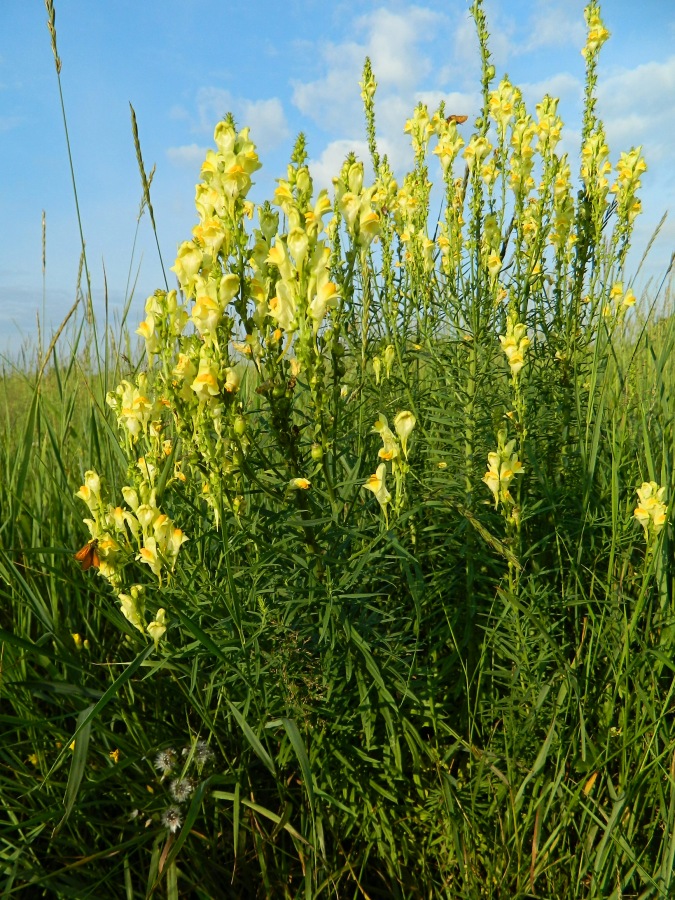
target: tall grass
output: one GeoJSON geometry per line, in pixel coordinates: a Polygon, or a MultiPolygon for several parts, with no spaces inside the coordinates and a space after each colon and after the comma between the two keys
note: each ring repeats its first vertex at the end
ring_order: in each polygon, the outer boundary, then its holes
{"type": "MultiPolygon", "coordinates": [[[[669,897],[675,851],[675,747],[672,722],[674,569],[671,524],[636,518],[637,490],[651,481],[673,499],[675,317],[650,315],[644,298],[633,307],[624,262],[634,218],[641,157],[626,156],[611,195],[602,127],[594,112],[595,63],[605,35],[596,5],[588,7],[587,96],[579,194],[554,143],[560,127],[553,101],[545,100],[532,119],[507,81],[494,88],[482,6],[473,6],[483,60],[484,108],[462,159],[461,124],[419,107],[408,124],[417,164],[399,187],[375,145],[374,77],[367,63],[362,84],[375,181],[365,188],[362,165],[350,157],[338,177],[334,202],[314,196],[302,137],[271,205],[253,210],[245,197],[258,159],[246,133],[223,121],[204,169],[199,228],[178,253],[179,292],[158,291],[146,305],[145,356],[132,362],[106,325],[81,323],[65,360],[58,351],[4,377],[0,543],[2,895],[77,897],[669,897]],[[429,219],[429,140],[439,151],[446,205],[440,225],[429,219]],[[83,572],[72,556],[90,538],[98,564],[83,572]]],[[[145,205],[151,189],[139,150],[145,205]]]]}

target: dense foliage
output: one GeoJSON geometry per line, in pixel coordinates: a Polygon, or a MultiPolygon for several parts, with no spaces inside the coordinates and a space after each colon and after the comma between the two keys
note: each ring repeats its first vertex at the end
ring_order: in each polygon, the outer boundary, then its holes
{"type": "Polygon", "coordinates": [[[147,300],[140,361],[93,321],[81,323],[69,358],[6,375],[0,534],[1,715],[0,777],[3,892],[62,897],[320,897],[665,897],[671,895],[675,834],[672,647],[675,576],[669,510],[674,488],[675,320],[638,305],[624,269],[644,163],[637,147],[612,164],[594,102],[597,56],[607,34],[594,1],[587,8],[587,87],[579,180],[574,186],[555,99],[545,96],[532,114],[507,78],[495,85],[481,3],[472,6],[483,59],[483,110],[465,139],[463,116],[418,107],[407,124],[416,164],[399,184],[375,145],[374,76],[367,62],[362,83],[373,176],[351,155],[335,180],[333,195],[314,191],[302,136],[271,202],[257,207],[247,197],[259,161],[247,129],[238,132],[231,117],[218,124],[196,193],[198,224],[176,259],[177,290],[159,291],[147,300]],[[444,198],[441,221],[430,216],[432,155],[444,198]]]}

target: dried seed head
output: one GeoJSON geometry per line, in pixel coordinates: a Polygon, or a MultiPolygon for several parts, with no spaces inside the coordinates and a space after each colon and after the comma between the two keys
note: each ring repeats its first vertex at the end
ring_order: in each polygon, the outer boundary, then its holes
{"type": "Polygon", "coordinates": [[[172,806],[165,810],[162,816],[162,823],[168,828],[171,833],[175,833],[181,826],[181,813],[179,807],[172,806]]]}
{"type": "Polygon", "coordinates": [[[162,774],[166,774],[171,771],[176,761],[176,751],[172,748],[167,748],[158,752],[155,758],[155,766],[162,774]]]}

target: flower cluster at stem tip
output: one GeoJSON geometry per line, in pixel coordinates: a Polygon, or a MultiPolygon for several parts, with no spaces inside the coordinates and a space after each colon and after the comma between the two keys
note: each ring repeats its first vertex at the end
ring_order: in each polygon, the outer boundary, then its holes
{"type": "Polygon", "coordinates": [[[383,445],[378,452],[378,458],[383,461],[378,465],[376,472],[370,476],[363,486],[374,494],[387,519],[388,513],[388,506],[393,498],[386,485],[387,463],[391,463],[396,486],[396,497],[395,508],[397,512],[402,508],[404,497],[404,487],[405,477],[408,471],[408,440],[416,424],[416,419],[412,412],[404,409],[395,416],[394,423],[395,435],[388,424],[387,418],[381,412],[372,430],[379,435],[383,445]]]}
{"type": "Polygon", "coordinates": [[[639,521],[643,528],[646,542],[649,546],[666,524],[668,508],[664,501],[666,490],[665,486],[661,487],[654,481],[644,483],[637,490],[639,501],[634,511],[634,517],[639,521]]]}

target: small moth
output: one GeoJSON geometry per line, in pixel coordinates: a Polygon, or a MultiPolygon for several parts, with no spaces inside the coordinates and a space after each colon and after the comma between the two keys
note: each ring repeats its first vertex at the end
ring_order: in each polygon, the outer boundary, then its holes
{"type": "Polygon", "coordinates": [[[97,568],[100,566],[100,559],[98,553],[98,540],[92,539],[74,554],[74,558],[81,564],[83,571],[85,571],[92,567],[97,568]]]}

